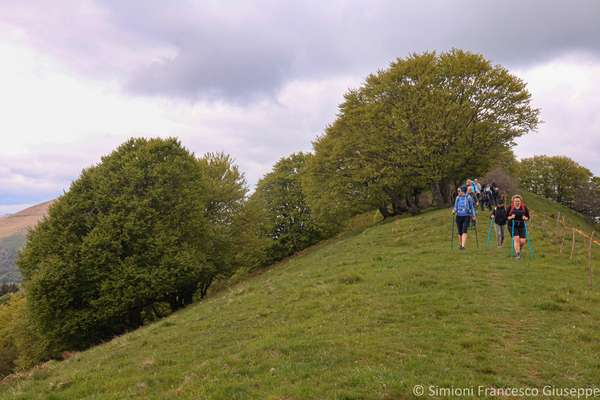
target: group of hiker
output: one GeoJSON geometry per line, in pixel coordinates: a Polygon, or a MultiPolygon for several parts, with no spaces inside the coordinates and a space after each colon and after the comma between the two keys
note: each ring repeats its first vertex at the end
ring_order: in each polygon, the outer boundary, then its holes
{"type": "Polygon", "coordinates": [[[482,186],[477,178],[473,180],[467,179],[465,184],[457,188],[457,194],[452,211],[455,216],[455,222],[457,227],[460,250],[465,250],[467,239],[467,233],[471,223],[475,226],[477,222],[477,205],[481,206],[482,213],[487,207],[490,212],[490,218],[493,222],[495,229],[498,247],[503,247],[506,228],[513,239],[514,253],[518,260],[521,256],[521,249],[526,245],[527,235],[527,222],[530,216],[528,210],[522,197],[517,194],[511,197],[510,206],[506,206],[506,195],[501,193],[500,190],[494,182],[482,186]]]}

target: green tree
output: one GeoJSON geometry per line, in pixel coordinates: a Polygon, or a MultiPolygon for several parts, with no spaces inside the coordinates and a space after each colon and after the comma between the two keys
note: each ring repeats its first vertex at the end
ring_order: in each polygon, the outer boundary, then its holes
{"type": "Polygon", "coordinates": [[[578,188],[576,192],[573,208],[586,216],[594,223],[600,223],[600,180],[598,177],[594,177],[589,183],[578,188]]]}
{"type": "Polygon", "coordinates": [[[236,267],[235,261],[236,255],[239,250],[240,232],[240,223],[239,216],[242,212],[248,190],[244,176],[230,156],[223,153],[206,153],[199,161],[205,189],[205,215],[209,225],[211,245],[208,265],[212,270],[201,283],[199,287],[199,296],[204,298],[209,287],[216,278],[229,276],[236,267]]]}
{"type": "Polygon", "coordinates": [[[272,232],[272,226],[267,216],[267,211],[259,196],[255,193],[247,199],[240,212],[235,218],[233,231],[232,233],[234,254],[233,261],[233,269],[241,268],[250,271],[267,264],[270,259],[270,250],[273,244],[271,236],[272,232]]]}
{"type": "Polygon", "coordinates": [[[27,311],[25,291],[21,290],[15,293],[9,294],[6,302],[0,305],[0,377],[13,372],[19,369],[27,369],[32,367],[49,356],[49,343],[40,332],[38,326],[32,321],[27,311]]]}
{"type": "MultiPolygon", "coordinates": [[[[482,175],[489,170],[498,154],[505,154],[514,144],[514,139],[537,127],[539,111],[531,106],[525,83],[500,66],[494,66],[482,56],[459,50],[453,50],[442,54],[430,53],[416,54],[392,63],[389,68],[370,75],[362,86],[346,94],[337,119],[314,144],[315,156],[309,166],[308,173],[313,187],[319,184],[327,193],[323,197],[334,203],[345,203],[338,215],[356,212],[366,205],[378,208],[385,217],[419,207],[418,200],[419,194],[427,189],[432,191],[435,204],[442,205],[450,200],[450,186],[466,177],[482,175]]],[[[308,190],[310,204],[318,208],[326,206],[313,195],[316,191],[308,190]]]]}
{"type": "Polygon", "coordinates": [[[49,356],[55,356],[64,349],[81,349],[141,325],[144,313],[151,313],[160,303],[168,303],[173,310],[190,303],[195,292],[215,275],[210,224],[206,216],[206,205],[210,198],[207,192],[208,185],[196,158],[175,139],[131,139],[103,158],[100,164],[85,170],[65,194],[50,207],[49,214],[31,233],[18,263],[23,275],[27,296],[28,312],[33,322],[49,343],[49,356]]]}
{"type": "Polygon", "coordinates": [[[309,155],[304,153],[295,153],[278,161],[271,172],[265,175],[258,183],[256,191],[253,195],[252,201],[258,202],[259,206],[263,208],[266,219],[266,226],[269,237],[272,241],[271,247],[268,252],[270,260],[278,260],[303,249],[315,243],[322,238],[322,233],[314,219],[306,202],[301,182],[309,155]]]}
{"type": "Polygon", "coordinates": [[[574,205],[576,194],[579,189],[588,185],[593,175],[589,170],[568,157],[562,156],[536,156],[521,160],[519,167],[519,173],[520,183],[523,188],[527,190],[571,207],[574,205]]]}
{"type": "Polygon", "coordinates": [[[22,294],[8,294],[5,302],[0,304],[0,378],[13,372],[16,367],[17,349],[14,337],[14,326],[15,322],[20,316],[20,304],[24,303],[22,294]]]}

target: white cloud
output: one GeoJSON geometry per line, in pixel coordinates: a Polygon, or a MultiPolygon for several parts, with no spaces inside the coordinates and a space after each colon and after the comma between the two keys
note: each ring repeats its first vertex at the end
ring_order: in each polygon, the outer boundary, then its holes
{"type": "MultiPolygon", "coordinates": [[[[128,74],[155,61],[172,59],[177,52],[171,44],[160,41],[160,34],[167,30],[171,39],[178,34],[174,21],[136,19],[130,30],[126,13],[121,14],[118,24],[107,21],[108,15],[92,1],[71,3],[73,15],[50,10],[47,17],[24,5],[13,11],[9,26],[0,26],[0,109],[2,113],[0,120],[0,211],[47,200],[61,193],[84,167],[98,162],[101,156],[131,136],[176,136],[197,155],[209,151],[225,151],[235,157],[252,185],[281,157],[295,151],[310,150],[312,141],[334,118],[345,91],[361,84],[365,68],[369,69],[412,46],[411,39],[379,25],[377,32],[391,40],[370,40],[367,26],[352,27],[335,20],[335,30],[323,35],[316,27],[328,25],[327,16],[311,17],[314,29],[306,31],[308,47],[284,47],[307,71],[287,76],[271,95],[252,102],[231,104],[225,100],[191,101],[163,96],[134,96],[122,88],[128,74]],[[344,56],[331,59],[327,50],[339,42],[344,56]],[[312,54],[313,44],[322,40],[328,45],[312,54]],[[344,68],[345,59],[361,61],[359,66],[344,68]],[[44,37],[46,30],[52,31],[52,39],[44,37]],[[92,40],[93,51],[85,46],[92,40]],[[69,19],[73,19],[74,26],[67,26],[69,19]]],[[[565,154],[600,174],[600,95],[600,61],[583,54],[572,54],[516,72],[526,80],[545,121],[538,132],[520,139],[516,152],[521,157],[537,154],[565,154]]],[[[518,56],[496,43],[493,47],[497,54],[510,53],[512,61],[518,56]]],[[[420,45],[433,49],[437,33],[420,45]]],[[[577,42],[577,27],[572,26],[569,43],[577,42]]],[[[542,42],[549,47],[557,39],[549,34],[542,42]]],[[[375,24],[380,10],[370,17],[375,24]]],[[[479,41],[476,50],[486,50],[479,41]]],[[[178,12],[168,18],[179,18],[182,13],[178,12]]],[[[591,30],[589,23],[581,35],[591,30]]],[[[188,29],[193,20],[184,21],[188,29]]],[[[554,53],[549,50],[541,60],[554,53]]]]}
{"type": "Polygon", "coordinates": [[[312,141],[335,116],[337,106],[348,87],[359,85],[359,77],[342,76],[323,80],[290,81],[273,98],[245,105],[234,105],[223,102],[192,102],[161,97],[131,97],[109,82],[95,81],[71,75],[51,60],[28,49],[0,42],[0,63],[7,73],[0,75],[0,106],[5,112],[0,120],[2,143],[0,150],[0,204],[44,201],[60,194],[83,168],[98,162],[101,156],[109,152],[120,143],[133,136],[176,136],[191,150],[198,154],[210,151],[225,151],[235,158],[246,173],[249,183],[253,184],[266,172],[279,157],[295,151],[310,150],[312,141]]]}
{"type": "Polygon", "coordinates": [[[522,158],[537,155],[566,155],[588,168],[597,175],[600,175],[600,96],[600,63],[598,59],[581,54],[577,54],[550,62],[518,73],[526,81],[533,96],[534,104],[541,109],[541,115],[545,123],[541,125],[539,132],[528,135],[518,140],[517,155],[522,158]]]}

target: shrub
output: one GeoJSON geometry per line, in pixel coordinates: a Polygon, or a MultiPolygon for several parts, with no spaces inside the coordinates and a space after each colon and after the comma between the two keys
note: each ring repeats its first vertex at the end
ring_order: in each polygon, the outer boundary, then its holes
{"type": "Polygon", "coordinates": [[[47,353],[45,346],[45,342],[29,319],[26,310],[26,301],[24,293],[22,291],[9,295],[6,304],[0,305],[0,377],[7,375],[19,369],[32,367],[45,357],[47,353]]]}
{"type": "Polygon", "coordinates": [[[7,296],[7,300],[4,304],[0,305],[0,378],[7,375],[14,371],[16,364],[17,352],[13,335],[13,325],[17,317],[19,296],[13,294],[7,296]]]}

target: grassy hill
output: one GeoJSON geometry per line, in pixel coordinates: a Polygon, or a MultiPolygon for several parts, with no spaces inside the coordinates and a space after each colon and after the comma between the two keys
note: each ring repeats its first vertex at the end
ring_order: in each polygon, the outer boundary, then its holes
{"type": "MultiPolygon", "coordinates": [[[[49,362],[32,371],[9,377],[0,386],[0,399],[370,399],[411,399],[413,385],[468,387],[540,387],[547,385],[571,387],[597,385],[600,369],[600,275],[596,272],[595,289],[588,289],[582,242],[577,243],[578,256],[570,262],[568,255],[559,255],[560,232],[552,218],[559,208],[569,223],[588,230],[592,229],[574,213],[533,196],[526,197],[535,215],[530,227],[537,257],[518,261],[509,257],[509,248],[485,247],[487,220],[479,225],[479,250],[472,239],[466,252],[450,249],[450,212],[439,210],[386,222],[327,241],[224,290],[212,294],[209,298],[174,315],[61,362],[49,362]]],[[[597,271],[600,249],[595,248],[597,271]]]]}
{"type": "Polygon", "coordinates": [[[11,215],[0,217],[0,282],[19,282],[21,278],[18,270],[16,266],[16,260],[19,251],[24,244],[26,239],[27,230],[35,225],[47,214],[51,201],[33,206],[11,215]]]}

